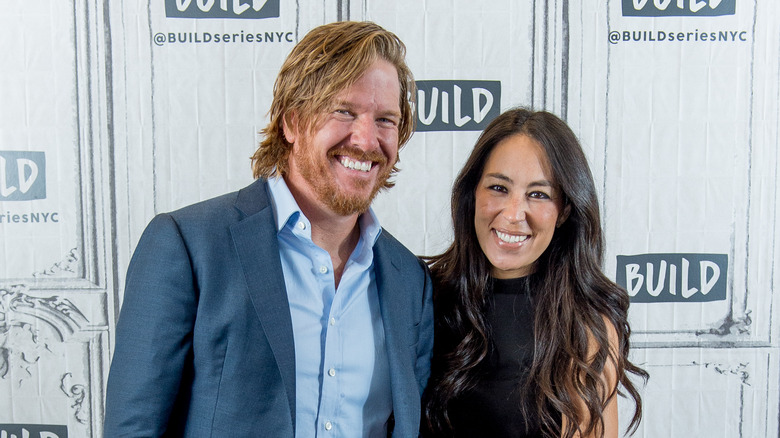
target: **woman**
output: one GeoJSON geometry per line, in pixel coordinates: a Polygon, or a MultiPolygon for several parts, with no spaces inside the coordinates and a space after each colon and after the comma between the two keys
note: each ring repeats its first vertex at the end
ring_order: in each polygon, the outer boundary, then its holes
{"type": "Polygon", "coordinates": [[[618,437],[616,392],[619,384],[636,403],[629,429],[635,430],[642,415],[639,393],[626,375],[632,373],[646,379],[648,374],[628,360],[630,326],[627,322],[628,294],[602,274],[603,240],[594,182],[582,150],[574,134],[563,121],[549,113],[515,109],[500,115],[485,129],[455,183],[451,200],[455,239],[445,253],[429,259],[435,287],[436,336],[431,378],[425,395],[423,436],[501,437],[618,437]]]}

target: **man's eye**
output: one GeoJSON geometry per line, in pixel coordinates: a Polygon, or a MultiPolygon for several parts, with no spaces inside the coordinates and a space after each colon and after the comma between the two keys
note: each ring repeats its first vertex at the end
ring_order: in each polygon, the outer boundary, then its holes
{"type": "Polygon", "coordinates": [[[378,122],[384,124],[389,124],[395,126],[397,125],[397,121],[393,119],[389,118],[385,118],[384,117],[376,119],[378,122]]]}

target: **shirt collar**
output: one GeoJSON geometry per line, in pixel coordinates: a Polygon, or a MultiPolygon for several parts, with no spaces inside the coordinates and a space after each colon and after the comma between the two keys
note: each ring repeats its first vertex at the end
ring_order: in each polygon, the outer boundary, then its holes
{"type": "Polygon", "coordinates": [[[308,219],[303,215],[287,185],[282,177],[272,177],[267,180],[272,202],[277,232],[281,231],[288,223],[292,226],[300,216],[305,222],[309,229],[308,219]]]}
{"type": "MultiPolygon", "coordinates": [[[[272,202],[277,232],[279,232],[286,227],[293,228],[297,222],[303,222],[309,238],[311,237],[310,231],[311,227],[310,222],[302,212],[289,189],[283,177],[272,177],[267,180],[272,202]]],[[[367,212],[359,216],[358,220],[360,227],[360,240],[369,243],[372,248],[382,231],[378,219],[373,211],[370,207],[367,212]]]]}

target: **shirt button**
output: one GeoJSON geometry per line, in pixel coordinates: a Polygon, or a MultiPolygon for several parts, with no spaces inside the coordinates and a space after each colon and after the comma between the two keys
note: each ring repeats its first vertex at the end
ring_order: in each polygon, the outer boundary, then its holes
{"type": "Polygon", "coordinates": [[[322,265],[319,269],[320,273],[325,274],[328,272],[328,268],[326,266],[322,265]]]}
{"type": "Polygon", "coordinates": [[[330,368],[328,372],[329,376],[334,377],[336,373],[336,372],[334,368],[330,368]]]}
{"type": "Polygon", "coordinates": [[[328,429],[328,431],[332,429],[332,425],[330,421],[327,421],[324,426],[327,431],[328,429]]]}
{"type": "Polygon", "coordinates": [[[335,318],[333,317],[331,317],[329,321],[329,325],[332,326],[334,326],[336,322],[335,318]]]}
{"type": "Polygon", "coordinates": [[[299,221],[297,224],[297,226],[300,230],[304,230],[306,229],[306,225],[303,221],[299,221]]]}

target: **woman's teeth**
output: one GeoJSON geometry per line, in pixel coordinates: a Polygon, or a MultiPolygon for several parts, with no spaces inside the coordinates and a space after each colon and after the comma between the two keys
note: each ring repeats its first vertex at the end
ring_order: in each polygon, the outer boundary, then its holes
{"type": "Polygon", "coordinates": [[[496,234],[501,241],[508,243],[516,243],[521,241],[525,241],[530,236],[526,235],[521,236],[517,235],[513,235],[497,231],[496,230],[496,234]]]}

